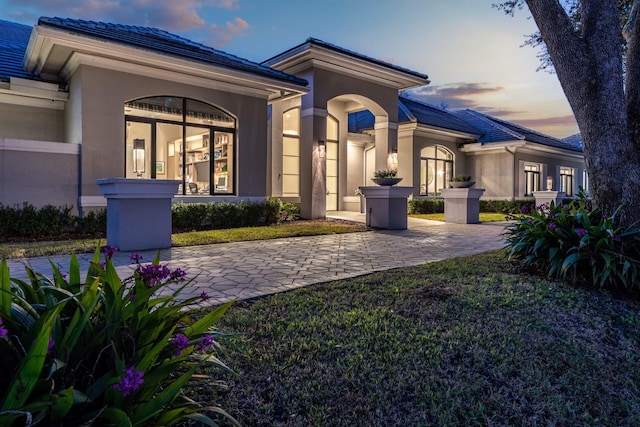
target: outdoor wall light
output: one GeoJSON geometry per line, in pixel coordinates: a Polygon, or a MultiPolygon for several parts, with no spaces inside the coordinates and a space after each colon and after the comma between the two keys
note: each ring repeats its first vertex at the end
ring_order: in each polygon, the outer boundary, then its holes
{"type": "Polygon", "coordinates": [[[393,167],[397,166],[398,162],[398,158],[397,151],[396,149],[393,149],[391,153],[389,155],[389,162],[392,167],[393,167]]]}
{"type": "Polygon", "coordinates": [[[143,173],[145,173],[145,139],[133,139],[133,172],[136,173],[139,178],[141,178],[143,173]]]}
{"type": "Polygon", "coordinates": [[[325,140],[318,140],[318,157],[321,158],[325,158],[326,156],[326,144],[325,140]]]}
{"type": "Polygon", "coordinates": [[[553,186],[553,180],[552,176],[547,176],[547,181],[546,183],[547,191],[551,191],[553,186]]]}

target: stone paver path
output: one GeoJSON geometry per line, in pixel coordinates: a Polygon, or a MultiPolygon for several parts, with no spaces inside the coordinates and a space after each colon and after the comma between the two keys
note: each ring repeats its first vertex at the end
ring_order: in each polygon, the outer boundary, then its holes
{"type": "MultiPolygon", "coordinates": [[[[398,231],[382,230],[322,236],[302,237],[165,249],[160,251],[160,259],[172,269],[181,268],[187,271],[189,278],[198,275],[182,294],[186,297],[199,295],[205,291],[211,298],[206,302],[213,305],[233,299],[246,299],[280,292],[316,283],[352,277],[373,272],[401,267],[418,265],[453,257],[473,254],[500,248],[505,244],[501,234],[506,223],[493,223],[466,225],[421,220],[409,218],[409,229],[398,231]]],[[[121,278],[129,276],[135,267],[129,259],[130,253],[117,253],[113,259],[121,278]]],[[[51,269],[48,258],[32,258],[27,261],[37,273],[51,274],[51,269]]],[[[9,260],[12,277],[25,277],[23,265],[27,260],[9,260]]],[[[69,263],[69,256],[54,256],[49,259],[66,273],[69,263]]],[[[364,215],[340,212],[330,216],[359,221],[364,221],[364,215]]],[[[81,267],[85,271],[92,254],[78,254],[81,267]]],[[[143,262],[150,262],[158,251],[143,251],[143,262]]]]}

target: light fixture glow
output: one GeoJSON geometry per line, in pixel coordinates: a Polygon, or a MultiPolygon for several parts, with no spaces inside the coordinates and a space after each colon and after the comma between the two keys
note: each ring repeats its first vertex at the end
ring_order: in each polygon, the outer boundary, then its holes
{"type": "Polygon", "coordinates": [[[143,173],[145,173],[145,139],[133,139],[133,172],[136,173],[139,178],[141,178],[143,173]]]}

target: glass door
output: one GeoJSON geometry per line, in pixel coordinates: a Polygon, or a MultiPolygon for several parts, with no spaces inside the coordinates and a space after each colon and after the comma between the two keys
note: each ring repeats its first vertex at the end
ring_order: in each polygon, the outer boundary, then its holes
{"type": "Polygon", "coordinates": [[[326,198],[326,210],[333,211],[338,209],[338,143],[327,141],[326,144],[326,189],[327,193],[326,198]]]}

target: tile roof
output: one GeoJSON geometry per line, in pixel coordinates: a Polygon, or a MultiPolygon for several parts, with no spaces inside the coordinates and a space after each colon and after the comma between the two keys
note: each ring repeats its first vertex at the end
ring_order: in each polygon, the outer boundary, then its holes
{"type": "Polygon", "coordinates": [[[134,47],[170,56],[246,72],[278,80],[306,86],[308,82],[303,79],[239,57],[227,53],[156,28],[127,25],[81,20],[77,19],[43,17],[38,20],[38,26],[50,27],[87,37],[134,47]]]}
{"type": "Polygon", "coordinates": [[[3,20],[0,20],[0,80],[8,81],[10,77],[17,77],[34,80],[38,79],[35,74],[25,71],[22,64],[24,56],[29,40],[32,28],[33,27],[3,20]]]}
{"type": "MultiPolygon", "coordinates": [[[[420,124],[469,134],[480,137],[480,132],[475,128],[449,112],[423,102],[419,101],[400,95],[398,103],[398,122],[403,123],[416,122],[420,124]]],[[[375,120],[374,116],[369,110],[349,113],[349,132],[357,133],[364,130],[373,129],[375,120]]]]}
{"type": "Polygon", "coordinates": [[[270,65],[301,51],[307,50],[313,45],[317,46],[355,58],[369,62],[397,71],[408,74],[421,79],[428,80],[428,75],[421,73],[383,61],[364,55],[318,39],[310,37],[306,41],[262,62],[262,64],[266,64],[270,65]]]}
{"type": "Polygon", "coordinates": [[[502,120],[473,110],[467,109],[453,112],[457,117],[465,121],[480,131],[482,135],[478,142],[485,144],[518,140],[536,143],[543,145],[574,151],[582,152],[582,143],[570,142],[549,136],[507,121],[502,120]]]}
{"type": "Polygon", "coordinates": [[[582,137],[580,133],[579,133],[563,138],[564,142],[573,146],[574,146],[581,151],[583,150],[583,144],[582,137]]]}

